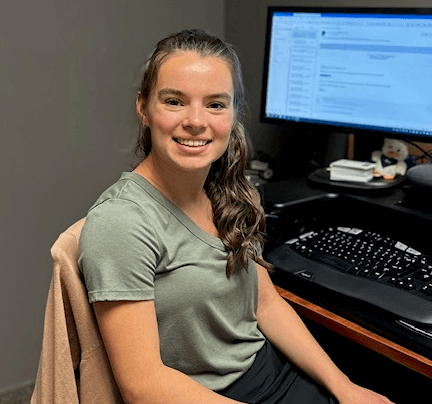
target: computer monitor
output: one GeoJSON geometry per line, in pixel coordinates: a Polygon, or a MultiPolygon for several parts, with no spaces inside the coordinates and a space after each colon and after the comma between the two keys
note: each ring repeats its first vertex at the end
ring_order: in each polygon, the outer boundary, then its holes
{"type": "Polygon", "coordinates": [[[261,108],[261,121],[270,123],[310,125],[318,130],[357,134],[368,132],[378,136],[432,142],[432,9],[356,8],[269,7],[268,13],[264,72],[261,108]]]}

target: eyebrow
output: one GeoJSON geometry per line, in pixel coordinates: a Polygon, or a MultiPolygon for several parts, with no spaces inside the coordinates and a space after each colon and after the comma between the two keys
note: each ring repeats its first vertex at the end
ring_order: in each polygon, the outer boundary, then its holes
{"type": "Polygon", "coordinates": [[[230,101],[232,100],[232,96],[229,94],[225,92],[220,92],[222,93],[217,93],[210,96],[209,98],[220,98],[228,100],[226,101],[230,101]]]}
{"type": "MultiPolygon", "coordinates": [[[[176,89],[170,88],[163,88],[158,92],[158,96],[161,97],[161,96],[170,95],[185,96],[185,94],[181,91],[176,89]]],[[[222,92],[218,93],[212,94],[206,97],[208,99],[224,99],[230,102],[232,102],[231,101],[233,97],[229,94],[225,92],[222,92]]]]}
{"type": "Polygon", "coordinates": [[[182,96],[185,94],[179,90],[174,89],[170,88],[163,88],[165,89],[161,89],[158,93],[158,96],[171,95],[175,95],[182,96]]]}

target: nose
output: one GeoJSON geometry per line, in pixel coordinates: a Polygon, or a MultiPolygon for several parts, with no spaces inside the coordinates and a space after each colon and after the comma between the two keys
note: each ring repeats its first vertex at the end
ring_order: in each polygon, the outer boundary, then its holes
{"type": "Polygon", "coordinates": [[[184,126],[194,131],[200,131],[206,127],[207,125],[205,109],[202,105],[190,105],[187,110],[187,114],[184,122],[184,126]]]}

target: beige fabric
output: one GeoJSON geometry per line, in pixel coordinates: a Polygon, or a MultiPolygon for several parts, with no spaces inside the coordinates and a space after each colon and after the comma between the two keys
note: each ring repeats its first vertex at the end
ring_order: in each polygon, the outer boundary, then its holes
{"type": "Polygon", "coordinates": [[[49,291],[45,315],[42,349],[35,387],[30,404],[74,404],[78,403],[87,404],[115,404],[123,402],[113,377],[104,346],[101,339],[92,307],[88,302],[87,293],[77,264],[78,254],[78,242],[85,219],[81,219],[60,235],[51,250],[54,263],[51,283],[49,291]]]}

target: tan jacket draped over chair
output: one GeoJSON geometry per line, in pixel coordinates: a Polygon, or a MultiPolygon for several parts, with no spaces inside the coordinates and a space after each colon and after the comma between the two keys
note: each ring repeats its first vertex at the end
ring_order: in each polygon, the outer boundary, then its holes
{"type": "Polygon", "coordinates": [[[114,380],[107,356],[97,325],[96,319],[92,308],[88,301],[86,289],[77,263],[79,238],[85,219],[81,219],[61,234],[53,246],[51,252],[54,262],[52,279],[49,291],[45,315],[42,349],[35,387],[30,404],[74,404],[78,403],[87,404],[111,404],[124,403],[114,380]]]}

